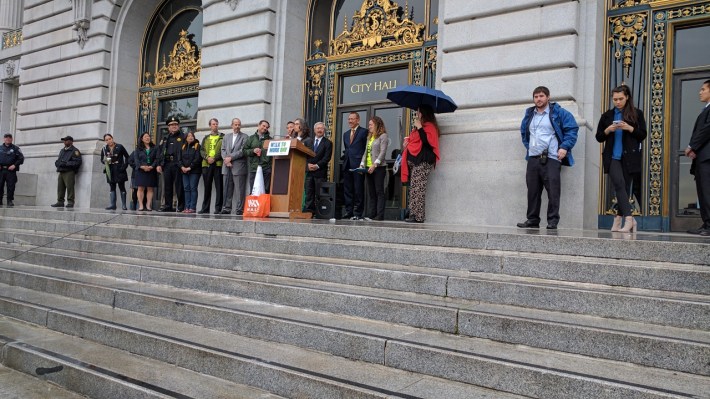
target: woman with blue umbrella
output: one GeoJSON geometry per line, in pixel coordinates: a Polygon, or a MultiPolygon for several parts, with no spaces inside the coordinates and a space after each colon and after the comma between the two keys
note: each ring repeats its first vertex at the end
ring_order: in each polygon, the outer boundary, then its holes
{"type": "Polygon", "coordinates": [[[441,91],[422,86],[410,85],[392,90],[388,93],[387,98],[401,106],[417,110],[413,131],[404,139],[401,166],[401,174],[402,184],[409,184],[409,217],[404,221],[412,223],[423,223],[425,219],[425,200],[428,181],[430,173],[435,167],[440,158],[439,147],[439,141],[440,131],[436,120],[435,113],[453,112],[457,107],[453,100],[441,91]]]}
{"type": "Polygon", "coordinates": [[[417,111],[413,129],[409,136],[404,139],[401,172],[402,184],[409,184],[409,217],[404,221],[412,223],[423,223],[425,219],[425,202],[426,190],[429,176],[440,158],[439,151],[439,139],[440,131],[432,107],[428,105],[421,105],[417,111]]]}

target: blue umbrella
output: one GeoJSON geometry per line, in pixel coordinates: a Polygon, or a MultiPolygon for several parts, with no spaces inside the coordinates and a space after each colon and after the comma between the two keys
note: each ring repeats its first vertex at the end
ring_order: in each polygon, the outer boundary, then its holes
{"type": "Polygon", "coordinates": [[[423,104],[431,106],[435,113],[447,113],[454,112],[458,107],[452,99],[441,91],[427,87],[415,85],[406,85],[389,91],[386,98],[398,105],[416,110],[419,106],[423,104]]]}

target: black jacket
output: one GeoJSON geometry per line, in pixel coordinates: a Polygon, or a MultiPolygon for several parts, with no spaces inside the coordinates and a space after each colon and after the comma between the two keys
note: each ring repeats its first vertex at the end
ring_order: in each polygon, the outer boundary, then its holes
{"type": "MultiPolygon", "coordinates": [[[[332,144],[330,140],[324,136],[321,139],[314,157],[306,159],[308,164],[317,164],[319,168],[315,171],[308,172],[314,177],[326,177],[328,165],[331,159],[332,153],[332,144]]],[[[313,142],[313,146],[316,139],[314,137],[313,142]]]]}
{"type": "Polygon", "coordinates": [[[60,150],[58,158],[55,162],[57,172],[63,172],[72,171],[77,172],[82,164],[82,160],[80,151],[73,145],[67,148],[63,148],[60,150]]]}
{"type": "MultiPolygon", "coordinates": [[[[640,144],[647,136],[647,131],[645,119],[642,111],[637,108],[637,124],[625,121],[635,128],[632,133],[624,132],[622,142],[623,149],[621,162],[627,173],[640,173],[642,170],[642,161],[643,157],[640,144]]],[[[603,132],[606,128],[613,124],[614,118],[614,107],[604,113],[601,117],[597,127],[596,140],[601,143],[605,143],[602,156],[604,173],[609,173],[613,152],[615,134],[611,132],[608,136],[603,132]]]]}
{"type": "MultiPolygon", "coordinates": [[[[120,144],[116,143],[113,153],[111,155],[111,162],[109,166],[110,172],[110,180],[107,174],[107,182],[114,183],[124,182],[128,180],[127,171],[129,164],[129,155],[125,147],[120,144]]],[[[108,146],[103,146],[101,153],[101,163],[104,164],[106,159],[109,155],[110,151],[108,146]]],[[[104,167],[103,173],[106,173],[106,168],[104,167]]]]}
{"type": "Polygon", "coordinates": [[[134,152],[134,158],[133,163],[135,164],[134,168],[139,170],[141,166],[152,166],[154,167],[158,166],[158,146],[151,147],[148,153],[146,153],[145,148],[137,148],[134,152]]]}
{"type": "Polygon", "coordinates": [[[160,159],[158,161],[158,165],[163,166],[170,163],[177,162],[179,157],[182,146],[184,144],[185,136],[182,132],[178,131],[175,135],[168,134],[163,137],[159,146],[160,159]]]}
{"type": "Polygon", "coordinates": [[[19,147],[13,144],[7,146],[3,143],[0,147],[0,167],[5,168],[11,165],[15,165],[15,172],[19,171],[19,167],[24,161],[24,156],[21,151],[19,147]]]}
{"type": "Polygon", "coordinates": [[[185,145],[183,146],[179,156],[179,165],[182,167],[191,168],[189,174],[200,174],[202,170],[202,157],[200,151],[200,144],[196,142],[189,146],[185,143],[185,145]]]}

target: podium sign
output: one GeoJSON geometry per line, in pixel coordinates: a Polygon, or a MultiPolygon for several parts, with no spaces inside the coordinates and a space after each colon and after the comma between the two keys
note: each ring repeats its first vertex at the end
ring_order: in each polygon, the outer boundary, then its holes
{"type": "Polygon", "coordinates": [[[307,158],[313,157],[315,153],[300,141],[296,139],[282,140],[265,141],[263,146],[269,156],[273,151],[272,162],[272,175],[270,191],[271,198],[270,217],[299,218],[311,218],[312,214],[308,212],[302,212],[302,201],[305,181],[306,163],[307,158]],[[271,145],[274,142],[273,150],[271,145]]]}
{"type": "Polygon", "coordinates": [[[288,156],[290,148],[290,140],[273,140],[269,142],[269,146],[267,152],[267,156],[288,156]]]}

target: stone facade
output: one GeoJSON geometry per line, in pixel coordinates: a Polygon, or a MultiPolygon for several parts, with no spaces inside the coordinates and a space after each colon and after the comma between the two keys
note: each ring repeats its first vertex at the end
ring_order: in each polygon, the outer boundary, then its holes
{"type": "MultiPolygon", "coordinates": [[[[550,86],[552,97],[575,115],[581,127],[574,153],[577,165],[563,171],[562,228],[596,228],[599,178],[599,148],[592,135],[592,123],[599,117],[603,4],[599,1],[515,0],[488,1],[441,0],[438,8],[439,22],[437,86],[452,96],[461,108],[454,114],[440,116],[442,160],[432,176],[427,203],[428,222],[508,226],[525,218],[525,150],[520,142],[519,125],[525,108],[531,105],[531,91],[536,85],[550,86]]],[[[107,189],[98,160],[102,134],[112,131],[117,141],[131,146],[136,132],[140,52],[146,27],[160,0],[100,0],[87,2],[59,0],[24,0],[21,46],[0,50],[0,62],[19,60],[16,141],[28,156],[23,172],[37,175],[37,205],[55,201],[56,174],[52,165],[63,135],[71,134],[85,158],[78,180],[77,207],[105,207],[107,189]],[[81,12],[91,16],[82,21],[81,12]]],[[[219,118],[221,131],[227,131],[231,118],[241,117],[244,131],[251,134],[260,119],[271,120],[273,132],[285,130],[285,122],[298,116],[303,106],[304,56],[308,0],[223,1],[203,0],[202,70],[200,79],[198,130],[206,131],[209,118],[219,118]]],[[[9,116],[2,105],[2,128],[9,128],[9,116]]]]}

